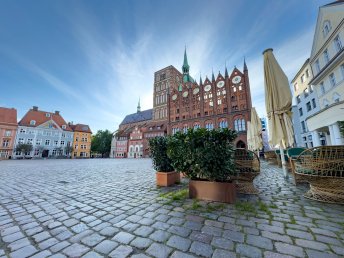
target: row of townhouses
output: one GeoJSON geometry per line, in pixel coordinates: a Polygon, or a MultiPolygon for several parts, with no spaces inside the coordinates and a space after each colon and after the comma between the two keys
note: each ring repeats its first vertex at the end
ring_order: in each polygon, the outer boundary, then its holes
{"type": "Polygon", "coordinates": [[[337,1],[320,7],[318,15],[312,48],[310,56],[305,62],[294,78],[291,82],[295,99],[295,104],[293,107],[293,121],[295,134],[295,138],[297,145],[309,148],[324,145],[340,145],[344,144],[344,138],[340,131],[340,122],[344,120],[344,1],[337,1]]]}
{"type": "Polygon", "coordinates": [[[89,126],[84,124],[79,124],[67,123],[61,115],[59,111],[49,112],[39,110],[37,106],[33,106],[18,123],[17,120],[17,110],[13,108],[8,108],[0,107],[0,159],[37,158],[63,157],[82,158],[86,158],[90,157],[91,145],[91,131],[89,126]]]}

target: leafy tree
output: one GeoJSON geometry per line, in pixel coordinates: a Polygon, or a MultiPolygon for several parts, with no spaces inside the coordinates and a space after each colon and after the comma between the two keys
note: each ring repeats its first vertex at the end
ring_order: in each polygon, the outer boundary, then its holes
{"type": "Polygon", "coordinates": [[[31,144],[27,144],[21,143],[17,145],[15,149],[16,152],[21,152],[23,156],[25,155],[25,153],[30,152],[31,152],[33,148],[31,144]]]}
{"type": "Polygon", "coordinates": [[[102,155],[102,159],[104,157],[108,157],[110,152],[111,146],[112,137],[112,133],[108,130],[102,131],[104,130],[98,130],[96,134],[92,136],[91,143],[91,151],[94,153],[98,153],[102,155]]]}
{"type": "Polygon", "coordinates": [[[344,121],[338,121],[340,129],[340,131],[343,137],[344,137],[344,121]]]}
{"type": "Polygon", "coordinates": [[[65,153],[69,158],[70,156],[73,151],[73,147],[70,145],[69,145],[64,148],[65,152],[65,153]]]}

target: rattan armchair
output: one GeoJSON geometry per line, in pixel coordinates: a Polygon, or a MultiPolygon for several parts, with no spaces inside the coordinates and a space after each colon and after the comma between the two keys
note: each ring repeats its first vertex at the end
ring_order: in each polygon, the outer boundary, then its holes
{"type": "Polygon", "coordinates": [[[245,149],[239,149],[239,148],[235,150],[235,158],[236,170],[235,175],[230,178],[235,182],[237,189],[237,193],[252,194],[257,194],[258,190],[254,187],[253,182],[254,178],[259,175],[260,171],[260,161],[256,153],[245,149]]]}
{"type": "Polygon", "coordinates": [[[300,154],[307,149],[303,147],[296,147],[294,148],[290,148],[287,150],[287,154],[289,161],[289,165],[291,169],[292,175],[293,173],[294,181],[295,185],[297,185],[299,183],[307,182],[307,181],[300,179],[295,173],[295,161],[300,154]]]}
{"type": "Polygon", "coordinates": [[[310,185],[310,189],[304,196],[307,198],[319,201],[331,203],[339,203],[344,204],[344,144],[339,146],[325,146],[308,149],[302,152],[295,161],[295,174],[302,180],[308,181],[310,185]]]}
{"type": "Polygon", "coordinates": [[[274,165],[278,164],[277,160],[277,156],[274,150],[270,150],[272,151],[265,151],[264,154],[265,160],[267,161],[271,164],[276,164],[274,165]]]}

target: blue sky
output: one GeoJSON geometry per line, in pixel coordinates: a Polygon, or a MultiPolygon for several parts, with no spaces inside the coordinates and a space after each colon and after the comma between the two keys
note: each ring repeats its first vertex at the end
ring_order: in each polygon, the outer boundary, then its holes
{"type": "Polygon", "coordinates": [[[186,44],[191,75],[196,78],[210,76],[213,68],[216,75],[220,69],[223,74],[226,61],[229,71],[236,66],[242,70],[244,55],[248,66],[251,86],[252,101],[260,116],[265,116],[262,51],[270,47],[274,48],[274,54],[290,80],[309,56],[319,7],[332,1],[316,0],[264,0],[254,1],[250,0],[232,1],[228,0],[160,1],[156,0],[118,1],[91,1],[1,0],[0,5],[0,106],[15,107],[18,111],[18,120],[34,105],[45,111],[59,110],[66,121],[89,124],[94,132],[99,129],[116,130],[126,114],[136,112],[137,101],[140,96],[142,109],[153,108],[153,73],[169,65],[181,69],[184,48],[186,44]]]}

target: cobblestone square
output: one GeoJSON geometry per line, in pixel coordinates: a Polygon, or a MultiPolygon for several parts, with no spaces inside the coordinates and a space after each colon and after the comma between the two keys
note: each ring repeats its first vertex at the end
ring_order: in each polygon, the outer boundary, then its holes
{"type": "Polygon", "coordinates": [[[291,179],[285,181],[280,168],[261,162],[261,175],[254,181],[260,192],[257,196],[241,195],[235,205],[202,202],[188,199],[174,200],[163,197],[167,191],[176,191],[188,187],[185,180],[178,186],[166,188],[157,188],[155,184],[155,174],[149,159],[133,160],[98,159],[93,160],[32,160],[0,161],[0,257],[181,257],[344,257],[344,206],[315,202],[304,198],[303,194],[307,189],[307,185],[294,186],[291,179]]]}

